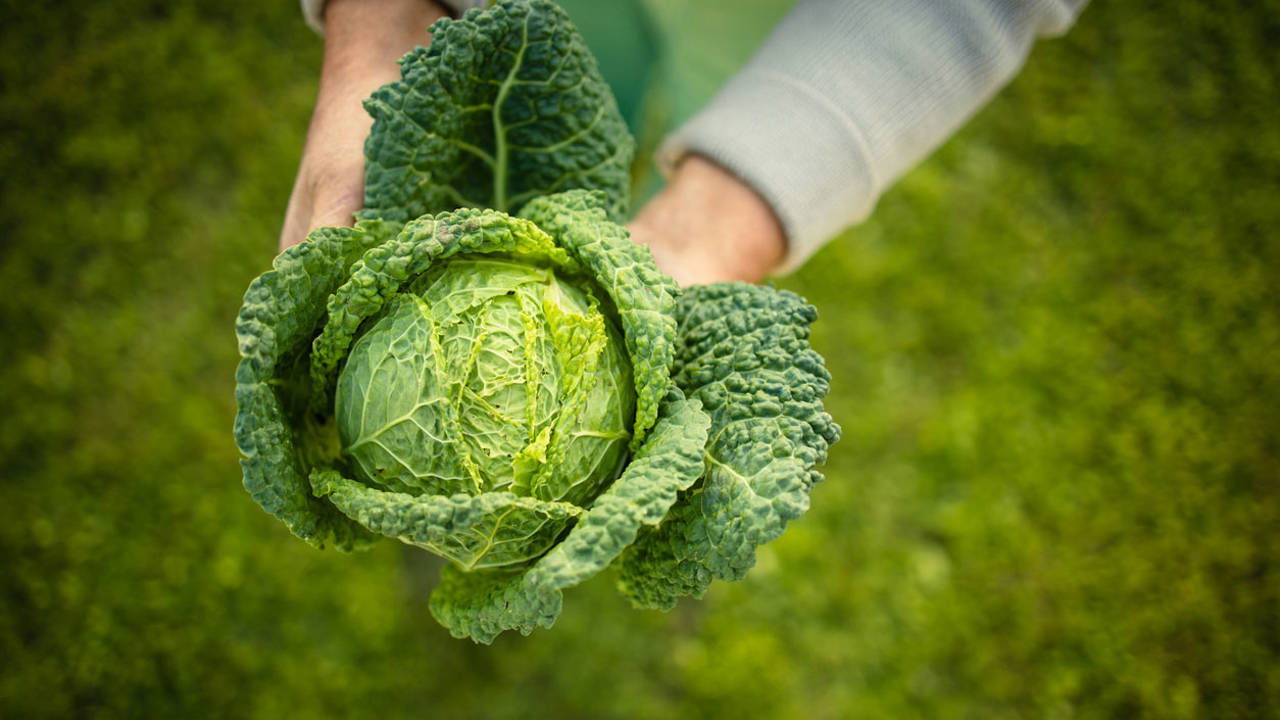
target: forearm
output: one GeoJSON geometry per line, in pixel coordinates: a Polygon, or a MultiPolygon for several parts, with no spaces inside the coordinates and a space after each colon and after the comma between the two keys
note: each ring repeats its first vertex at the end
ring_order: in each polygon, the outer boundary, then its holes
{"type": "Polygon", "coordinates": [[[397,63],[400,57],[415,46],[429,44],[428,28],[434,21],[447,15],[445,9],[431,0],[328,0],[324,8],[326,34],[322,78],[337,78],[382,76],[384,82],[399,78],[397,63]]]}
{"type": "Polygon", "coordinates": [[[430,43],[429,25],[447,14],[441,6],[429,0],[330,0],[324,5],[325,50],[317,99],[295,185],[291,195],[280,240],[281,249],[300,242],[310,230],[323,225],[350,225],[353,213],[363,205],[363,143],[372,123],[361,102],[380,86],[399,79],[398,58],[416,46],[430,43]]]}
{"type": "Polygon", "coordinates": [[[1066,30],[1085,0],[801,0],[748,63],[702,112],[667,139],[658,160],[669,167],[689,152],[706,155],[752,187],[773,209],[786,233],[788,249],[779,271],[794,269],[835,233],[866,216],[883,190],[942,142],[1016,73],[1036,36],[1066,30]]]}

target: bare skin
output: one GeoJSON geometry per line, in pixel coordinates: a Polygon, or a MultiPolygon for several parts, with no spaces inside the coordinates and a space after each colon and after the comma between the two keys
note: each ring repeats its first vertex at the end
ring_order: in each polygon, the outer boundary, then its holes
{"type": "Polygon", "coordinates": [[[362,101],[381,85],[400,79],[398,59],[415,46],[430,42],[429,25],[447,14],[441,6],[427,0],[329,0],[325,7],[326,37],[319,89],[298,172],[290,198],[279,243],[280,250],[302,242],[310,230],[324,226],[352,225],[354,212],[363,206],[364,141],[372,125],[372,118],[363,110],[362,101]]]}
{"type": "Polygon", "coordinates": [[[781,225],[768,204],[750,187],[712,161],[697,155],[689,155],[682,160],[673,173],[668,184],[641,210],[628,226],[633,240],[649,246],[659,267],[683,286],[721,281],[759,282],[782,261],[785,250],[785,236],[781,225]]]}
{"type": "MultiPolygon", "coordinates": [[[[325,9],[326,40],[319,92],[279,243],[281,250],[303,241],[310,230],[323,226],[352,224],[352,214],[363,206],[363,143],[373,122],[361,107],[361,101],[382,84],[399,79],[398,58],[413,47],[429,41],[428,25],[447,13],[430,0],[329,0],[325,9]]],[[[682,159],[666,187],[644,207],[629,225],[633,240],[649,246],[659,267],[683,286],[726,280],[759,281],[780,263],[785,251],[785,234],[768,204],[745,183],[706,158],[694,155],[682,159]]]]}

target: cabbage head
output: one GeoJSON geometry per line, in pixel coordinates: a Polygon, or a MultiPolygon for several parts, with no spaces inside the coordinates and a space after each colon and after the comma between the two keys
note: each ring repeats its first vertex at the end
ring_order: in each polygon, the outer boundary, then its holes
{"type": "Polygon", "coordinates": [[[250,284],[236,324],[239,349],[236,432],[246,489],[261,506],[313,546],[353,550],[387,536],[448,558],[430,610],[454,635],[488,643],[502,630],[550,627],[561,612],[562,591],[614,564],[622,591],[639,607],[670,608],[681,595],[700,596],[714,579],[738,580],[753,566],[756,547],[775,538],[803,511],[838,428],[821,407],[830,378],[807,336],[816,311],[793,293],[734,282],[679,290],[624,228],[633,142],[593,59],[564,13],[548,0],[500,3],[433,26],[433,44],[402,59],[402,80],[380,88],[365,104],[376,121],[366,144],[366,201],[354,227],[320,228],[250,284]]]}

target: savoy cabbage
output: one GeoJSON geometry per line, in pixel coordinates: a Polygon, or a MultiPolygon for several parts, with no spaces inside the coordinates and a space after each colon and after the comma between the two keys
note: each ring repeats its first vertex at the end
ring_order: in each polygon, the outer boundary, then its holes
{"type": "Polygon", "coordinates": [[[816,311],[793,293],[736,282],[678,289],[623,227],[633,142],[592,57],[564,13],[548,0],[508,2],[433,26],[433,44],[404,56],[401,80],[380,88],[365,104],[376,121],[366,144],[366,198],[354,227],[323,227],[283,254],[248,289],[238,318],[237,433],[246,488],[259,504],[311,545],[351,550],[383,535],[428,549],[450,560],[429,604],[435,617],[455,635],[486,643],[503,630],[549,627],[561,611],[561,591],[615,563],[621,590],[639,607],[670,608],[681,595],[701,596],[713,579],[739,580],[754,563],[754,551],[807,509],[808,495],[839,429],[822,407],[830,378],[807,338],[816,311]]]}

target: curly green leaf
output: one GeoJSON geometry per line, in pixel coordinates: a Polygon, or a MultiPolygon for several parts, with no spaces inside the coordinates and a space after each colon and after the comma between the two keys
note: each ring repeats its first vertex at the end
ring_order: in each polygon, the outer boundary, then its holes
{"type": "Polygon", "coordinates": [[[663,406],[663,413],[646,442],[620,478],[596,502],[565,539],[524,573],[464,573],[448,567],[431,599],[431,612],[455,637],[468,637],[487,644],[503,630],[514,629],[526,635],[538,626],[550,627],[561,612],[562,590],[577,584],[606,568],[635,539],[642,526],[652,526],[661,521],[681,491],[690,486],[702,472],[702,450],[706,442],[710,421],[696,401],[686,400],[675,390],[663,406]]]}
{"type": "Polygon", "coordinates": [[[755,564],[755,548],[780,536],[787,524],[808,509],[809,492],[822,475],[814,468],[825,461],[828,447],[839,438],[839,428],[821,406],[831,379],[820,356],[808,346],[809,327],[817,312],[794,293],[740,283],[723,283],[689,288],[676,305],[680,326],[675,381],[692,398],[700,400],[711,417],[712,427],[705,455],[707,470],[702,482],[684,495],[658,529],[645,534],[626,552],[621,565],[620,588],[640,607],[671,608],[680,595],[701,596],[713,579],[738,580],[755,564]]]}
{"type": "Polygon", "coordinates": [[[401,80],[381,87],[364,105],[375,121],[366,145],[365,209],[358,214],[363,218],[383,218],[402,223],[419,216],[464,207],[492,208],[514,213],[533,197],[575,188],[600,189],[607,195],[610,214],[617,220],[625,216],[634,143],[593,56],[564,12],[549,0],[503,1],[486,11],[470,11],[461,20],[441,20],[431,28],[431,47],[414,49],[401,60],[401,80]]]}

